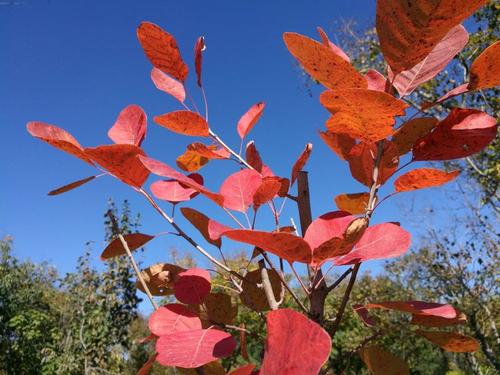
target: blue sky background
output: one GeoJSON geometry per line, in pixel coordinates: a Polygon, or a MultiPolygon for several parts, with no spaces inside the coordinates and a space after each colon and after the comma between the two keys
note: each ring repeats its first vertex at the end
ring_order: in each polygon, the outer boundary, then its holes
{"type": "MultiPolygon", "coordinates": [[[[203,78],[209,101],[211,125],[221,137],[236,148],[240,144],[235,128],[240,116],[255,102],[266,101],[265,114],[248,138],[254,139],[265,161],[278,174],[287,176],[295,159],[309,140],[315,145],[309,165],[314,217],[334,209],[333,197],[339,193],[364,191],[363,187],[350,177],[347,165],[330,152],[317,135],[328,115],[318,102],[319,88],[315,88],[313,97],[309,97],[296,67],[282,40],[283,31],[295,31],[317,38],[316,26],[321,25],[335,41],[334,25],[342,18],[353,19],[364,26],[374,23],[375,0],[339,1],[125,1],[24,0],[13,6],[0,5],[0,124],[2,131],[2,181],[0,195],[0,236],[11,235],[15,240],[15,255],[38,262],[46,259],[62,272],[73,271],[77,257],[83,253],[86,241],[93,241],[93,260],[99,265],[98,257],[104,245],[103,216],[109,196],[117,202],[128,198],[134,210],[142,213],[143,232],[152,234],[170,229],[134,191],[117,181],[106,177],[66,194],[54,197],[46,196],[49,190],[94,173],[90,166],[29,136],[25,128],[26,122],[32,120],[44,121],[65,128],[85,146],[111,143],[106,134],[120,110],[129,104],[138,104],[144,108],[149,117],[148,135],[143,145],[147,153],[172,165],[188,143],[197,140],[173,134],[150,121],[156,115],[180,108],[177,102],[154,87],[149,78],[151,65],[144,55],[135,35],[136,26],[145,19],[157,23],[176,37],[185,60],[194,74],[192,52],[195,40],[200,34],[206,37],[207,49],[204,55],[203,78]]],[[[415,234],[418,228],[409,214],[431,202],[448,202],[439,189],[406,195],[406,210],[400,208],[398,197],[382,207],[375,216],[374,221],[401,221],[403,226],[415,234]]],[[[165,235],[151,243],[142,259],[146,264],[167,259],[171,247],[191,251],[183,240],[165,235]]],[[[226,175],[238,169],[235,163],[210,163],[202,172],[210,189],[217,190],[226,175]]],[[[216,218],[226,220],[219,210],[203,198],[198,198],[191,205],[216,218]]],[[[190,90],[201,107],[201,101],[191,73],[190,90]]],[[[365,270],[380,270],[380,261],[364,265],[365,270]]],[[[292,216],[298,219],[292,204],[283,219],[292,216]]],[[[228,249],[229,253],[245,247],[233,243],[228,249]]],[[[417,224],[430,224],[426,217],[417,224]]],[[[178,215],[183,227],[189,228],[182,218],[178,215]]],[[[146,186],[156,179],[152,176],[146,186]]]]}

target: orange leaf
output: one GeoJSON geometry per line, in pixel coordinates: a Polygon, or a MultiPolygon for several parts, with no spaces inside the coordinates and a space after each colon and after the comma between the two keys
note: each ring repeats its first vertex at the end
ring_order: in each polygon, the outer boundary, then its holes
{"type": "MultiPolygon", "coordinates": [[[[141,275],[153,296],[162,296],[174,294],[173,286],[175,281],[177,280],[177,275],[186,269],[173,264],[160,263],[154,264],[145,269],[141,270],[141,275]]],[[[145,291],[141,283],[137,280],[136,285],[138,289],[145,293],[145,291]]]]}
{"type": "Polygon", "coordinates": [[[276,176],[270,177],[264,177],[261,184],[255,192],[253,198],[254,209],[257,210],[261,205],[266,203],[273,199],[278,193],[282,187],[281,178],[276,176]]]}
{"type": "Polygon", "coordinates": [[[221,324],[231,324],[236,316],[238,310],[237,305],[233,305],[231,302],[231,296],[227,294],[218,292],[212,292],[205,297],[204,303],[209,319],[213,322],[221,324]]]}
{"type": "Polygon", "coordinates": [[[454,179],[459,175],[460,171],[445,172],[437,169],[425,168],[416,169],[399,176],[394,182],[395,190],[398,192],[402,192],[409,191],[431,187],[435,187],[440,186],[454,179]]]}
{"type": "Polygon", "coordinates": [[[27,130],[32,136],[48,143],[54,147],[66,152],[92,165],[95,165],[85,153],[84,149],[72,135],[63,129],[46,123],[33,121],[27,124],[27,130]]]}
{"type": "Polygon", "coordinates": [[[332,89],[357,88],[366,88],[367,84],[365,79],[359,72],[340,56],[327,47],[316,41],[300,34],[287,32],[282,35],[289,51],[298,61],[309,75],[314,79],[318,81],[326,87],[332,89]]]}
{"type": "Polygon", "coordinates": [[[137,105],[129,105],[120,112],[117,119],[108,132],[109,137],[115,144],[130,144],[140,146],[146,135],[147,127],[147,117],[143,109],[137,105]]]}
{"type": "Polygon", "coordinates": [[[194,112],[186,110],[172,112],[155,117],[154,121],[158,124],[174,132],[185,135],[194,136],[209,136],[209,127],[205,119],[198,114],[194,112]]]}
{"type": "Polygon", "coordinates": [[[335,54],[339,56],[347,62],[350,63],[350,59],[348,55],[339,47],[330,41],[327,35],[321,27],[317,27],[318,35],[319,33],[323,45],[331,49],[335,54]]]}
{"type": "Polygon", "coordinates": [[[298,176],[300,171],[302,171],[303,168],[307,162],[309,158],[312,151],[312,145],[313,144],[309,143],[305,146],[305,148],[299,156],[294,164],[292,168],[291,179],[291,184],[293,185],[298,176]]]}
{"type": "Polygon", "coordinates": [[[147,179],[149,175],[149,172],[138,159],[139,155],[145,155],[144,151],[138,147],[139,146],[123,144],[116,144],[112,145],[107,145],[90,148],[85,148],[85,153],[91,157],[93,161],[97,163],[107,170],[110,173],[125,183],[137,187],[141,187],[147,179]]]}
{"type": "Polygon", "coordinates": [[[495,87],[500,84],[500,41],[496,41],[482,52],[475,60],[472,64],[470,70],[470,82],[468,88],[472,90],[477,90],[495,87]]]}
{"type": "Polygon", "coordinates": [[[56,195],[61,194],[74,189],[91,181],[97,177],[95,176],[90,176],[83,179],[76,181],[53,190],[48,193],[48,195],[52,196],[56,195]]]}
{"type": "Polygon", "coordinates": [[[347,134],[353,138],[357,138],[369,142],[373,142],[381,140],[393,134],[393,126],[395,122],[395,116],[404,115],[407,104],[384,92],[364,89],[351,89],[335,90],[323,92],[320,97],[321,104],[327,108],[332,114],[326,125],[329,131],[336,133],[347,134]]]}
{"type": "Polygon", "coordinates": [[[376,308],[388,309],[415,314],[419,314],[429,316],[434,316],[452,319],[457,316],[457,310],[448,304],[433,303],[420,301],[387,301],[383,302],[370,303],[364,306],[369,309],[376,308]]]}
{"type": "Polygon", "coordinates": [[[340,159],[345,160],[347,159],[349,153],[352,148],[356,143],[355,139],[347,135],[334,133],[327,131],[323,132],[319,132],[320,137],[324,142],[340,159]]]}
{"type": "Polygon", "coordinates": [[[467,336],[454,332],[442,332],[428,331],[416,330],[417,334],[424,337],[431,342],[439,346],[448,352],[454,352],[463,353],[474,352],[479,349],[479,342],[474,338],[467,336]]]}
{"type": "Polygon", "coordinates": [[[404,123],[397,129],[392,138],[392,141],[399,151],[399,155],[403,155],[410,151],[413,147],[417,140],[431,132],[432,129],[436,127],[438,120],[433,117],[423,117],[410,120],[404,123]]]}
{"type": "Polygon", "coordinates": [[[237,127],[237,131],[241,139],[245,138],[245,137],[251,130],[255,125],[262,115],[265,107],[265,102],[260,102],[255,104],[242,116],[238,122],[237,127]]]}
{"type": "MultiPolygon", "coordinates": [[[[205,215],[198,211],[191,208],[186,207],[182,207],[181,211],[184,216],[202,235],[206,241],[219,248],[221,248],[222,243],[220,237],[214,239],[211,235],[210,230],[211,223],[215,221],[205,215]]],[[[214,225],[222,226],[222,224],[215,222],[214,225]]],[[[229,230],[231,228],[225,227],[229,230]]]]}
{"type": "Polygon", "coordinates": [[[197,154],[208,159],[225,159],[229,158],[230,154],[226,149],[222,148],[217,148],[216,146],[212,145],[207,146],[207,145],[201,143],[195,142],[187,146],[187,150],[197,154]]]}
{"type": "Polygon", "coordinates": [[[204,157],[199,154],[188,149],[181,155],[177,157],[176,162],[177,166],[181,169],[187,172],[195,172],[202,168],[202,167],[208,163],[208,158],[204,157]]]}
{"type": "Polygon", "coordinates": [[[206,48],[203,35],[202,37],[201,35],[197,40],[194,50],[195,56],[195,68],[197,76],[197,83],[199,87],[202,87],[201,75],[202,67],[202,53],[205,49],[206,48]]]}
{"type": "Polygon", "coordinates": [[[359,353],[360,357],[373,375],[409,375],[410,373],[407,364],[399,358],[377,346],[369,346],[361,349],[359,353]]]}
{"type": "MultiPolygon", "coordinates": [[[[141,247],[154,238],[155,236],[139,233],[131,233],[123,236],[130,250],[133,251],[141,247]]],[[[111,241],[103,251],[101,255],[102,260],[108,259],[117,256],[122,255],[126,255],[127,253],[121,242],[120,238],[116,238],[112,241],[111,241]]]]}
{"type": "MultiPolygon", "coordinates": [[[[374,144],[369,144],[361,142],[354,146],[349,154],[349,158],[348,160],[351,173],[355,179],[366,186],[370,187],[373,183],[373,171],[375,163],[374,158],[377,153],[377,146],[374,144]]],[[[383,184],[394,172],[397,168],[399,160],[396,147],[390,142],[386,141],[384,144],[383,153],[379,164],[378,183],[383,184]]]]}
{"type": "Polygon", "coordinates": [[[183,61],[176,41],[174,37],[155,24],[148,22],[142,22],[137,29],[137,36],[142,47],[147,57],[154,66],[178,80],[185,82],[188,72],[188,67],[183,61]]]}
{"type": "Polygon", "coordinates": [[[340,210],[348,212],[354,215],[360,214],[364,214],[366,211],[370,193],[355,193],[353,194],[342,194],[335,197],[335,202],[337,206],[340,210]]]}
{"type": "Polygon", "coordinates": [[[185,89],[183,84],[167,75],[157,68],[153,67],[151,73],[151,79],[156,87],[158,89],[167,93],[171,95],[182,103],[184,102],[185,98],[185,89]]]}
{"type": "Polygon", "coordinates": [[[452,28],[458,25],[471,15],[488,0],[443,0],[438,2],[431,0],[422,0],[417,3],[409,1],[378,0],[376,10],[376,27],[382,53],[395,74],[413,67],[425,59],[434,48],[452,28]]]}
{"type": "Polygon", "coordinates": [[[437,316],[430,316],[423,314],[413,314],[412,317],[411,324],[415,325],[419,325],[427,327],[446,327],[460,324],[464,324],[467,320],[466,316],[462,313],[458,313],[455,318],[445,318],[437,316]]]}

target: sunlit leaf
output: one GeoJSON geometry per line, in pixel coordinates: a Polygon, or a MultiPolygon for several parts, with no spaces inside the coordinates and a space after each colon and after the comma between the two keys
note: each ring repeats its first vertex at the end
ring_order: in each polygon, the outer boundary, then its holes
{"type": "Polygon", "coordinates": [[[370,68],[364,76],[367,82],[368,87],[366,88],[369,90],[373,90],[383,92],[385,92],[387,83],[387,80],[385,76],[380,73],[376,70],[370,68]]]}
{"type": "Polygon", "coordinates": [[[241,139],[245,138],[246,135],[250,132],[262,115],[265,107],[265,102],[260,102],[255,104],[242,116],[238,122],[237,127],[237,131],[241,139]]]}
{"type": "Polygon", "coordinates": [[[478,351],[479,347],[479,341],[472,337],[463,335],[455,332],[445,332],[427,331],[417,330],[416,333],[424,337],[431,342],[439,346],[448,352],[466,353],[478,351]]]}
{"type": "Polygon", "coordinates": [[[475,59],[470,68],[470,82],[468,88],[472,90],[477,90],[495,87],[500,84],[500,41],[496,41],[486,49],[475,59]]]}
{"type": "Polygon", "coordinates": [[[313,144],[309,143],[305,146],[305,148],[299,156],[295,162],[292,168],[291,179],[291,184],[293,185],[298,176],[300,171],[302,171],[310,156],[312,151],[312,145],[313,144]]]}
{"type": "Polygon", "coordinates": [[[205,119],[198,114],[194,112],[186,110],[181,110],[168,113],[154,117],[154,121],[158,124],[174,132],[185,135],[194,136],[201,136],[205,137],[209,135],[209,127],[205,119]]]}
{"type": "Polygon", "coordinates": [[[348,158],[349,153],[352,148],[356,143],[355,139],[347,135],[334,133],[327,131],[323,132],[319,132],[320,137],[325,143],[340,159],[345,160],[348,158]]]}
{"type": "Polygon", "coordinates": [[[184,102],[186,94],[185,89],[183,84],[164,73],[159,69],[153,67],[151,73],[151,79],[156,87],[156,88],[169,94],[182,103],[184,102]]]}
{"type": "MultiPolygon", "coordinates": [[[[210,226],[216,224],[214,225],[222,226],[222,225],[209,218],[205,215],[198,211],[194,209],[186,207],[182,207],[181,211],[184,216],[202,235],[208,242],[220,248],[221,246],[221,241],[220,237],[215,238],[211,237],[210,226]]],[[[231,228],[223,226],[224,227],[229,230],[231,228]]]]}
{"type": "Polygon", "coordinates": [[[184,153],[178,156],[176,160],[176,165],[184,171],[189,172],[195,172],[201,169],[205,165],[209,162],[209,159],[203,156],[196,152],[190,151],[192,150],[187,149],[184,153]]]}
{"type": "Polygon", "coordinates": [[[404,123],[397,129],[392,138],[393,144],[397,147],[399,155],[404,155],[412,149],[417,140],[430,133],[435,128],[438,123],[437,119],[433,117],[423,117],[410,120],[404,123]]]}
{"type": "Polygon", "coordinates": [[[366,212],[370,194],[368,193],[355,193],[351,194],[342,194],[335,197],[335,202],[337,206],[340,210],[348,212],[353,215],[362,214],[366,212]]]}
{"type": "MultiPolygon", "coordinates": [[[[133,251],[140,248],[153,239],[156,236],[153,236],[141,233],[132,233],[123,235],[123,237],[129,247],[130,251],[133,251]]],[[[103,260],[122,255],[126,255],[127,253],[120,239],[116,238],[110,242],[103,251],[101,255],[101,259],[103,260]]]]}
{"type": "MultiPolygon", "coordinates": [[[[193,198],[200,193],[196,190],[186,186],[179,182],[174,180],[167,180],[163,181],[157,181],[153,183],[150,187],[151,191],[155,197],[159,199],[168,201],[172,203],[187,201],[193,198]]],[[[203,185],[203,179],[201,175],[195,173],[187,176],[189,178],[200,185],[203,185]]]]}
{"type": "Polygon", "coordinates": [[[250,141],[247,145],[245,151],[245,158],[248,164],[254,168],[257,172],[262,173],[263,167],[263,162],[257,149],[255,145],[254,141],[250,141]]]}
{"type": "Polygon", "coordinates": [[[224,198],[224,207],[233,210],[241,212],[246,212],[253,203],[253,197],[258,188],[260,187],[262,179],[260,174],[253,170],[245,169],[229,175],[220,187],[220,193],[224,198]]]}
{"type": "Polygon", "coordinates": [[[195,68],[197,76],[197,83],[199,87],[202,87],[202,79],[201,81],[202,73],[202,53],[205,49],[206,48],[203,35],[202,37],[201,35],[197,40],[194,48],[195,60],[195,68]]]}
{"type": "Polygon", "coordinates": [[[457,171],[448,172],[430,168],[420,168],[408,172],[398,177],[394,182],[395,190],[398,192],[410,191],[420,189],[440,186],[454,179],[459,175],[460,171],[456,170],[457,171]]]}
{"type": "Polygon", "coordinates": [[[318,35],[319,33],[323,45],[331,49],[335,54],[339,56],[347,62],[350,63],[350,59],[348,55],[339,47],[329,40],[328,36],[327,35],[321,27],[317,27],[318,35]]]}
{"type": "Polygon", "coordinates": [[[185,306],[180,304],[167,304],[160,307],[151,314],[148,321],[149,329],[152,333],[158,336],[167,335],[176,332],[195,330],[201,329],[202,327],[199,317],[185,306]]]}
{"type": "Polygon", "coordinates": [[[440,317],[450,319],[454,319],[457,315],[457,310],[452,306],[448,304],[444,304],[418,301],[385,301],[383,302],[379,302],[366,304],[365,307],[371,309],[377,308],[388,309],[415,314],[440,317]]]}
{"type": "Polygon", "coordinates": [[[90,176],[83,179],[78,180],[53,190],[48,193],[48,195],[52,196],[61,194],[67,192],[85,184],[91,181],[97,177],[95,176],[90,176]]]}
{"type": "MultiPolygon", "coordinates": [[[[148,267],[148,268],[141,270],[141,275],[153,296],[162,296],[174,294],[173,287],[175,281],[179,273],[185,271],[185,269],[174,264],[162,263],[158,263],[148,267]]],[[[137,280],[136,285],[138,289],[145,293],[145,291],[141,283],[137,280]]]]}
{"type": "Polygon", "coordinates": [[[140,146],[146,135],[147,127],[147,117],[143,109],[137,105],[130,105],[123,109],[120,113],[114,124],[107,133],[109,137],[115,144],[129,144],[137,146],[140,146]]]}

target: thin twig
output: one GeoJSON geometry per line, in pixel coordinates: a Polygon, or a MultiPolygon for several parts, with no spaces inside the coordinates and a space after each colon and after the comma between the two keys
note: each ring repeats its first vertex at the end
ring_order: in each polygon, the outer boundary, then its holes
{"type": "Polygon", "coordinates": [[[353,270],[354,269],[350,268],[344,272],[338,279],[327,288],[328,292],[328,293],[337,287],[353,270]]]}
{"type": "Polygon", "coordinates": [[[255,170],[251,165],[247,163],[244,159],[233,150],[225,143],[222,140],[218,135],[213,132],[213,130],[209,129],[209,132],[210,136],[232,155],[237,159],[240,164],[242,164],[248,168],[252,170],[255,170]]]}

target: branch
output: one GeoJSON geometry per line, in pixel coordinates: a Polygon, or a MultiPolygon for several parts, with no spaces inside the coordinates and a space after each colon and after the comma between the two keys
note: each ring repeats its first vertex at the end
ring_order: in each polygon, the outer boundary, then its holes
{"type": "Polygon", "coordinates": [[[260,260],[259,262],[259,266],[261,274],[262,286],[266,296],[269,305],[271,310],[277,310],[279,306],[277,302],[276,301],[272,287],[267,270],[265,266],[264,260],[260,260]]]}

